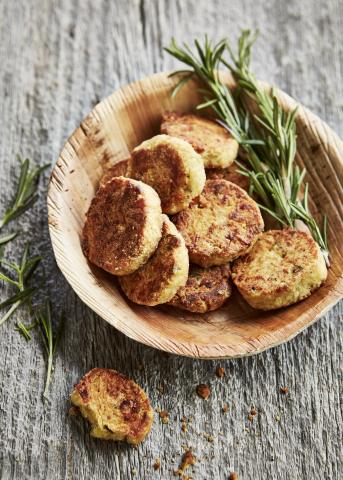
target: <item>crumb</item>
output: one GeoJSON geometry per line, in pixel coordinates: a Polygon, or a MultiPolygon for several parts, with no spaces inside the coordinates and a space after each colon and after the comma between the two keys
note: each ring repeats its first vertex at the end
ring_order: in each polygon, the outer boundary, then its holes
{"type": "Polygon", "coordinates": [[[131,471],[131,472],[134,477],[137,473],[137,471],[134,467],[131,471]]]}
{"type": "Polygon", "coordinates": [[[288,387],[281,387],[280,389],[280,393],[286,395],[289,391],[288,387]]]}
{"type": "Polygon", "coordinates": [[[187,432],[188,428],[187,422],[186,420],[182,420],[181,424],[181,428],[182,432],[187,432]]]}
{"type": "Polygon", "coordinates": [[[219,378],[223,378],[225,375],[225,369],[223,367],[219,366],[216,369],[216,376],[219,378]]]}
{"type": "Polygon", "coordinates": [[[249,414],[248,417],[247,417],[250,422],[253,422],[254,416],[251,414],[249,414]]]}
{"type": "Polygon", "coordinates": [[[196,388],[196,392],[198,395],[200,397],[205,400],[207,400],[211,394],[211,391],[209,387],[205,384],[199,384],[196,388]]]}
{"type": "Polygon", "coordinates": [[[224,403],[222,407],[222,409],[223,413],[227,413],[227,412],[229,409],[229,407],[227,403],[224,403]]]}
{"type": "Polygon", "coordinates": [[[254,416],[257,415],[258,411],[253,407],[252,406],[250,413],[250,415],[254,416]]]}
{"type": "Polygon", "coordinates": [[[159,415],[161,419],[162,423],[166,424],[169,423],[169,413],[165,410],[163,410],[159,412],[159,415]]]}
{"type": "Polygon", "coordinates": [[[280,415],[275,415],[275,421],[279,422],[281,419],[280,415]]]}
{"type": "Polygon", "coordinates": [[[238,480],[238,474],[235,472],[231,472],[229,476],[229,480],[238,480]]]}
{"type": "Polygon", "coordinates": [[[153,466],[154,470],[159,470],[161,465],[160,459],[158,458],[157,458],[154,463],[153,466]]]}
{"type": "Polygon", "coordinates": [[[214,441],[214,437],[211,435],[207,433],[203,433],[204,438],[209,442],[212,443],[214,441]]]}
{"type": "Polygon", "coordinates": [[[72,406],[69,410],[69,415],[72,416],[78,416],[80,413],[80,409],[78,407],[74,406],[72,406]]]}
{"type": "Polygon", "coordinates": [[[182,458],[181,467],[180,467],[184,472],[184,470],[192,465],[195,465],[196,461],[196,457],[195,457],[190,449],[184,453],[184,454],[182,458]]]}
{"type": "Polygon", "coordinates": [[[165,385],[161,384],[157,387],[157,389],[160,394],[164,394],[165,392],[165,385]]]}

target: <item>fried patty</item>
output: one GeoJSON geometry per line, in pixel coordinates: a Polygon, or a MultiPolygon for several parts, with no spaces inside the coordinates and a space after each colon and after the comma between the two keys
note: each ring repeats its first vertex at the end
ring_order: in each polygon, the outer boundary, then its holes
{"type": "Polygon", "coordinates": [[[82,414],[91,424],[91,436],[102,439],[109,440],[125,441],[131,444],[136,445],[143,441],[150,430],[153,422],[153,411],[145,393],[136,383],[114,370],[95,368],[85,375],[75,387],[70,397],[72,404],[79,408],[82,414]]]}
{"type": "Polygon", "coordinates": [[[119,162],[108,168],[105,172],[100,181],[100,185],[103,185],[113,178],[113,177],[126,176],[127,168],[128,164],[128,160],[127,159],[119,162]]]}
{"type": "Polygon", "coordinates": [[[246,301],[253,307],[258,309],[267,310],[283,307],[297,302],[307,297],[324,282],[327,276],[327,271],[324,259],[317,244],[308,233],[289,229],[284,230],[272,230],[262,233],[248,254],[236,260],[232,268],[232,277],[235,284],[246,301]]]}
{"type": "Polygon", "coordinates": [[[204,268],[191,264],[188,279],[186,285],[180,288],[172,299],[169,304],[181,309],[197,313],[203,313],[215,310],[222,306],[226,300],[230,297],[232,290],[230,280],[230,266],[227,265],[204,268]]]}
{"type": "Polygon", "coordinates": [[[161,237],[163,221],[160,202],[158,195],[150,186],[138,181],[122,177],[115,177],[100,187],[92,201],[86,216],[86,220],[83,230],[83,236],[82,245],[84,253],[91,262],[109,272],[116,275],[125,275],[133,272],[146,262],[155,250],[161,237]]]}
{"type": "Polygon", "coordinates": [[[206,179],[223,179],[231,182],[237,185],[247,192],[249,191],[249,179],[247,176],[243,175],[238,171],[239,167],[235,162],[227,168],[222,168],[206,169],[206,179]]]}
{"type": "Polygon", "coordinates": [[[179,114],[175,112],[167,112],[163,115],[161,127],[161,132],[170,135],[180,138],[190,143],[193,147],[202,157],[204,162],[205,168],[225,168],[231,165],[237,156],[239,146],[237,142],[224,127],[213,121],[203,117],[191,114],[179,114]]]}
{"type": "Polygon", "coordinates": [[[120,277],[119,281],[122,288],[127,297],[135,303],[152,306],[165,303],[172,299],[180,287],[186,284],[188,275],[189,265],[188,252],[182,237],[173,224],[165,214],[164,218],[162,232],[162,237],[155,252],[144,266],[130,275],[120,277]]]}
{"type": "Polygon", "coordinates": [[[161,200],[162,212],[170,214],[175,213],[187,207],[192,199],[198,195],[203,189],[206,177],[203,162],[201,156],[195,152],[191,145],[183,140],[165,135],[158,135],[144,142],[133,150],[128,166],[128,176],[142,181],[151,186],[156,190],[161,200]]]}
{"type": "Polygon", "coordinates": [[[263,229],[264,225],[260,211],[257,205],[244,190],[229,181],[221,179],[206,180],[205,188],[202,193],[192,201],[189,207],[173,217],[173,221],[185,240],[188,249],[190,261],[204,267],[219,265],[223,265],[246,253],[256,240],[258,235],[263,229]]]}

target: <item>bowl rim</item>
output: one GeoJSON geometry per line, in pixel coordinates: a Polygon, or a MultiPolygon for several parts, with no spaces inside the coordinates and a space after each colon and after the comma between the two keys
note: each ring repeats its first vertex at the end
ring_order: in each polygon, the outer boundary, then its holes
{"type": "MultiPolygon", "coordinates": [[[[188,357],[203,359],[236,358],[254,355],[289,341],[328,312],[343,296],[343,272],[338,276],[333,287],[321,301],[324,302],[326,297],[330,296],[330,302],[326,302],[320,309],[316,309],[315,315],[295,329],[293,321],[291,330],[287,325],[280,328],[277,332],[284,331],[284,337],[280,339],[266,343],[258,338],[256,343],[251,341],[241,341],[239,354],[228,345],[211,344],[207,345],[188,342],[189,343],[171,341],[162,345],[156,342],[156,338],[148,332],[143,336],[120,319],[114,311],[110,313],[101,307],[98,301],[91,302],[90,297],[70,273],[65,264],[65,260],[57,246],[59,240],[56,225],[56,210],[54,177],[63,153],[73,137],[87,120],[100,105],[119,97],[123,98],[130,89],[143,89],[149,83],[162,80],[169,81],[169,72],[160,72],[143,78],[139,80],[125,85],[116,90],[96,104],[91,111],[74,130],[65,142],[56,161],[50,177],[47,196],[49,232],[56,262],[63,275],[74,291],[83,302],[102,318],[130,338],[146,345],[166,352],[188,357]]],[[[343,168],[343,143],[330,127],[312,112],[281,90],[273,88],[283,108],[293,108],[298,105],[298,117],[303,117],[312,124],[315,130],[319,123],[324,129],[329,140],[334,144],[339,160],[343,168]]],[[[260,83],[267,89],[272,88],[265,82],[260,83]]],[[[225,75],[229,83],[232,83],[232,77],[225,75]]],[[[264,333],[261,337],[267,336],[264,333]]]]}

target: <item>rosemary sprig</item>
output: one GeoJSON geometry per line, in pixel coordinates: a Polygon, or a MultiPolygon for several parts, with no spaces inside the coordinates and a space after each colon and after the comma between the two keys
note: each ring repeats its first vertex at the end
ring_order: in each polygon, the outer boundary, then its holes
{"type": "Polygon", "coordinates": [[[253,35],[247,29],[241,33],[238,43],[238,55],[234,54],[225,38],[213,46],[206,36],[203,46],[196,39],[194,51],[186,44],[180,47],[173,38],[171,44],[165,50],[190,68],[177,71],[171,75],[180,74],[181,78],[174,89],[174,94],[193,77],[201,83],[199,90],[205,99],[196,109],[212,108],[218,122],[226,127],[246,152],[250,168],[240,163],[240,171],[250,179],[250,193],[255,192],[258,197],[260,207],[277,220],[280,225],[296,228],[300,222],[304,223],[321,249],[327,264],[329,264],[329,256],[326,229],[328,219],[324,219],[323,232],[318,226],[308,207],[308,185],[303,183],[306,171],[294,165],[296,150],[296,109],[289,113],[284,112],[278,102],[273,90],[269,93],[262,89],[250,69],[251,48],[256,39],[257,34],[253,35]],[[231,91],[220,79],[218,69],[221,64],[225,65],[232,73],[239,87],[238,95],[234,95],[231,91]],[[258,114],[253,115],[254,122],[252,122],[246,98],[253,101],[258,108],[258,114]],[[231,64],[224,57],[225,52],[229,52],[231,64]],[[300,199],[301,190],[304,189],[304,198],[300,199]]]}
{"type": "Polygon", "coordinates": [[[26,211],[34,204],[38,197],[37,192],[37,187],[41,173],[49,166],[45,165],[40,167],[34,166],[30,169],[30,160],[28,159],[23,160],[19,155],[18,159],[20,163],[20,172],[16,192],[14,198],[10,207],[6,210],[4,215],[0,221],[0,230],[11,221],[21,215],[26,211]]]}
{"type": "Polygon", "coordinates": [[[61,337],[64,321],[64,315],[62,314],[59,322],[57,330],[56,335],[53,334],[52,318],[51,313],[51,304],[50,300],[46,300],[44,307],[39,310],[36,314],[36,318],[39,325],[44,348],[46,352],[48,364],[47,369],[45,387],[43,394],[43,399],[48,399],[48,394],[49,386],[51,381],[51,377],[53,369],[53,358],[58,344],[61,337]]]}
{"type": "Polygon", "coordinates": [[[37,287],[31,286],[29,283],[33,273],[38,266],[41,260],[40,256],[29,257],[29,244],[26,244],[20,263],[9,262],[1,258],[0,261],[0,265],[4,266],[16,273],[16,278],[14,279],[10,276],[0,271],[0,280],[1,280],[17,288],[17,293],[0,303],[0,309],[10,306],[6,313],[0,318],[0,325],[2,325],[14,312],[17,308],[27,302],[34,294],[37,290],[37,287]]]}

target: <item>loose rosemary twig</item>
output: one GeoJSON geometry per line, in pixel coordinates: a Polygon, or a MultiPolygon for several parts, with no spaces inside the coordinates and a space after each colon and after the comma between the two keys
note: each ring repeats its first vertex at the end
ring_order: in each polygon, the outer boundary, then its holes
{"type": "Polygon", "coordinates": [[[21,215],[26,211],[34,204],[38,197],[37,191],[37,187],[41,173],[49,166],[45,165],[40,167],[35,166],[31,168],[29,159],[22,160],[20,156],[17,157],[20,163],[20,173],[15,196],[10,207],[6,211],[3,217],[0,221],[0,230],[11,221],[21,215]]]}
{"type": "Polygon", "coordinates": [[[51,304],[50,300],[46,300],[44,307],[39,310],[36,314],[36,318],[38,323],[40,327],[40,331],[44,347],[47,357],[48,363],[46,377],[45,388],[43,394],[43,398],[48,399],[48,393],[53,367],[53,358],[62,333],[63,326],[64,322],[64,318],[62,314],[59,322],[56,335],[54,337],[53,330],[51,314],[51,304]]]}
{"type": "Polygon", "coordinates": [[[29,282],[34,272],[38,266],[41,260],[40,256],[29,257],[29,244],[26,244],[20,263],[9,262],[1,258],[0,261],[0,265],[6,267],[16,273],[16,279],[0,271],[0,280],[16,287],[17,293],[0,303],[0,309],[10,306],[6,313],[0,318],[0,325],[2,325],[14,312],[17,308],[27,302],[34,294],[37,290],[37,287],[30,285],[29,282]]]}
{"type": "Polygon", "coordinates": [[[215,114],[217,121],[227,128],[246,152],[250,168],[240,163],[241,172],[250,178],[250,193],[254,192],[258,197],[260,207],[266,211],[282,225],[296,228],[300,220],[305,224],[318,244],[327,263],[329,266],[329,255],[327,241],[327,218],[324,219],[323,232],[319,228],[308,207],[308,184],[302,185],[306,171],[294,165],[296,149],[296,109],[289,113],[285,113],[279,104],[273,90],[270,94],[262,89],[250,69],[251,48],[257,37],[247,30],[242,32],[238,42],[238,53],[236,57],[225,38],[213,46],[206,36],[203,46],[196,39],[194,51],[186,44],[180,47],[173,38],[171,44],[165,50],[190,68],[176,71],[172,75],[180,74],[181,78],[173,91],[174,96],[191,78],[195,78],[202,84],[199,89],[205,101],[196,107],[200,109],[211,107],[215,114]],[[232,73],[239,87],[238,95],[234,95],[231,91],[220,79],[218,71],[221,64],[225,65],[232,73]],[[253,116],[253,123],[243,94],[244,93],[258,106],[258,114],[253,116]],[[231,64],[224,57],[225,52],[229,52],[231,64]],[[303,199],[299,198],[303,186],[304,192],[303,199]]]}

